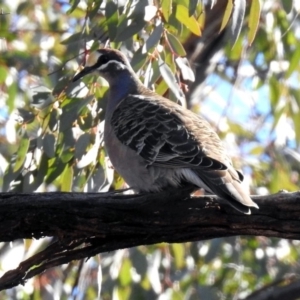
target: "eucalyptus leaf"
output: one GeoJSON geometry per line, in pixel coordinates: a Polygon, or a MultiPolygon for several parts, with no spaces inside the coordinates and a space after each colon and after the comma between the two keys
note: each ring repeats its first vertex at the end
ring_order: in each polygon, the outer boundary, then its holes
{"type": "Polygon", "coordinates": [[[198,36],[202,35],[201,34],[200,27],[197,21],[194,17],[195,16],[189,16],[189,14],[188,9],[184,6],[180,4],[179,3],[176,7],[176,18],[184,25],[193,33],[198,36]]]}
{"type": "Polygon", "coordinates": [[[233,46],[232,47],[234,46],[240,34],[243,24],[245,16],[246,4],[246,0],[235,0],[234,3],[232,15],[232,20],[230,28],[231,38],[233,42],[233,46]]]}
{"type": "Polygon", "coordinates": [[[252,0],[249,17],[248,24],[249,29],[248,36],[248,41],[250,45],[251,45],[255,37],[258,27],[260,18],[261,8],[260,0],[252,0]]]}
{"type": "Polygon", "coordinates": [[[158,61],[159,65],[159,69],[162,76],[169,87],[176,97],[181,103],[185,103],[185,97],[177,82],[177,81],[172,71],[168,65],[159,57],[158,61]]]}
{"type": "Polygon", "coordinates": [[[54,135],[49,133],[48,133],[44,136],[43,141],[43,149],[46,154],[48,157],[49,158],[53,158],[55,155],[55,148],[56,140],[54,135]]]}
{"type": "Polygon", "coordinates": [[[16,154],[16,160],[13,168],[13,172],[20,170],[23,165],[25,161],[26,156],[29,148],[30,142],[29,138],[26,133],[22,136],[18,150],[16,154]]]}
{"type": "Polygon", "coordinates": [[[91,136],[89,133],[85,133],[81,135],[76,142],[75,147],[75,156],[77,159],[81,159],[82,157],[86,152],[88,146],[90,145],[91,141],[91,136]]]}

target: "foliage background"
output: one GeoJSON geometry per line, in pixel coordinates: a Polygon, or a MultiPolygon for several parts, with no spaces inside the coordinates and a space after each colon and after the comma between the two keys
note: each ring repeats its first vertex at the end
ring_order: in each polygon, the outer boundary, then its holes
{"type": "MultiPolygon", "coordinates": [[[[207,118],[223,139],[236,167],[243,171],[253,194],[275,193],[280,189],[296,190],[299,185],[300,95],[298,86],[300,66],[299,27],[299,4],[295,1],[235,1],[195,1],[191,0],[133,1],[4,1],[0,2],[3,13],[0,17],[0,141],[0,179],[3,192],[10,191],[28,192],[43,191],[103,191],[124,187],[124,182],[113,170],[105,155],[101,134],[108,85],[103,80],[92,75],[75,84],[70,81],[85,60],[87,52],[105,44],[109,38],[111,47],[120,49],[127,54],[144,84],[175,101],[177,99],[184,105],[207,118]]],[[[284,284],[299,278],[299,242],[258,237],[232,237],[195,243],[145,246],[121,250],[49,270],[44,274],[27,282],[25,286],[5,291],[0,299],[96,299],[99,293],[102,299],[240,299],[263,287],[276,281],[284,284]]],[[[16,267],[18,262],[44,247],[49,239],[16,241],[12,245],[0,243],[0,273],[16,267]]]]}

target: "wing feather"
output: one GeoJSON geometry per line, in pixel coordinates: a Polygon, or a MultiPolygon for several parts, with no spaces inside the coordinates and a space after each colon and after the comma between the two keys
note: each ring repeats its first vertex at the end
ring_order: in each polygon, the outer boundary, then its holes
{"type": "Polygon", "coordinates": [[[210,170],[226,170],[228,161],[230,161],[225,154],[221,143],[218,137],[212,130],[207,122],[194,114],[190,112],[162,97],[142,96],[129,95],[124,99],[120,103],[113,114],[111,121],[114,131],[118,139],[124,144],[128,146],[145,159],[148,165],[172,168],[204,168],[210,170]]]}

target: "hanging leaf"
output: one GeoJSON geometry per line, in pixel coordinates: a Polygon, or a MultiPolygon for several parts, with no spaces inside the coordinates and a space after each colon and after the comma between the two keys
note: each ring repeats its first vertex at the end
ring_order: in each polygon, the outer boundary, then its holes
{"type": "Polygon", "coordinates": [[[170,33],[167,32],[166,34],[169,44],[171,47],[172,52],[176,53],[179,56],[186,56],[186,52],[185,52],[184,48],[180,42],[175,36],[170,33]]]}
{"type": "Polygon", "coordinates": [[[189,17],[189,13],[187,8],[184,6],[180,4],[176,6],[176,18],[184,25],[193,33],[198,36],[202,35],[201,34],[200,27],[197,21],[194,17],[194,16],[189,17]]]}
{"type": "Polygon", "coordinates": [[[30,142],[29,138],[25,132],[20,142],[20,145],[16,155],[16,161],[14,166],[13,171],[14,172],[18,171],[23,165],[29,148],[30,142]]]}
{"type": "Polygon", "coordinates": [[[221,32],[226,26],[227,25],[232,13],[233,5],[233,0],[228,0],[226,8],[224,14],[222,21],[220,31],[218,32],[221,32]]]}
{"type": "Polygon", "coordinates": [[[172,12],[172,0],[162,0],[161,5],[162,12],[164,17],[167,22],[169,21],[169,18],[172,12]]]}
{"type": "Polygon", "coordinates": [[[252,0],[251,6],[248,23],[249,30],[248,35],[248,41],[249,45],[251,45],[255,37],[257,30],[259,22],[261,10],[261,5],[260,0],[252,0]]]}
{"type": "Polygon", "coordinates": [[[194,73],[190,67],[188,60],[186,58],[178,57],[177,57],[175,61],[180,69],[182,77],[184,80],[188,80],[194,83],[195,79],[194,73]]]}
{"type": "Polygon", "coordinates": [[[64,192],[71,192],[72,189],[73,177],[74,172],[73,168],[71,164],[67,164],[62,174],[61,179],[61,191],[64,192]]]}
{"type": "Polygon", "coordinates": [[[159,69],[162,76],[165,81],[178,100],[182,103],[185,103],[185,98],[183,93],[179,86],[175,77],[172,71],[168,65],[159,57],[158,64],[159,62],[159,69]]]}
{"type": "Polygon", "coordinates": [[[298,47],[297,46],[291,58],[289,63],[289,67],[285,74],[285,78],[289,78],[296,69],[299,68],[300,54],[300,48],[298,47]]]}
{"type": "MultiPolygon", "coordinates": [[[[293,2],[295,1],[291,0],[281,0],[281,3],[283,8],[288,15],[291,11],[293,7],[293,2]]],[[[297,2],[296,0],[295,2],[297,2]]]]}
{"type": "Polygon", "coordinates": [[[117,33],[118,17],[118,6],[112,1],[108,1],[105,6],[105,12],[106,22],[109,34],[110,39],[113,40],[115,39],[117,33]]]}
{"type": "Polygon", "coordinates": [[[234,46],[240,34],[244,19],[246,6],[246,0],[234,0],[234,5],[232,15],[231,34],[232,42],[233,40],[233,44],[232,48],[234,46]]]}
{"type": "Polygon", "coordinates": [[[191,17],[195,12],[197,8],[198,4],[199,1],[197,0],[190,0],[189,3],[189,16],[191,17]]]}
{"type": "Polygon", "coordinates": [[[135,15],[135,19],[130,19],[124,18],[120,20],[118,26],[117,30],[117,34],[116,37],[114,41],[117,42],[121,42],[131,38],[136,34],[143,29],[146,24],[145,20],[144,19],[144,15],[135,15]]]}
{"type": "Polygon", "coordinates": [[[90,144],[91,140],[91,136],[89,133],[85,133],[81,135],[76,142],[75,147],[75,158],[80,159],[81,159],[84,154],[85,154],[87,149],[90,144]]]}
{"type": "Polygon", "coordinates": [[[55,154],[55,136],[53,134],[47,133],[43,139],[43,149],[48,158],[53,158],[55,154]]]}
{"type": "Polygon", "coordinates": [[[143,47],[143,52],[150,52],[158,43],[161,37],[163,32],[163,28],[162,23],[158,24],[157,25],[150,36],[149,37],[146,41],[146,42],[143,47]]]}

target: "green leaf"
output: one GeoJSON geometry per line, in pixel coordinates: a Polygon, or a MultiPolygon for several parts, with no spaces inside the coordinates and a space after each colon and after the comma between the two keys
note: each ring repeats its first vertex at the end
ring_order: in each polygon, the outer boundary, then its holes
{"type": "Polygon", "coordinates": [[[221,25],[219,33],[220,32],[227,26],[225,25],[227,25],[232,13],[233,7],[233,0],[227,0],[227,4],[224,14],[221,25]]]}
{"type": "Polygon", "coordinates": [[[289,68],[288,69],[285,74],[285,78],[289,78],[296,69],[299,68],[300,54],[300,47],[296,47],[296,48],[290,60],[289,68]]]}
{"type": "Polygon", "coordinates": [[[279,100],[280,94],[280,89],[281,91],[279,82],[273,75],[269,80],[269,89],[271,105],[274,109],[276,107],[279,100]]]}
{"type": "Polygon", "coordinates": [[[249,45],[251,45],[255,37],[259,23],[260,18],[261,8],[260,0],[252,0],[251,6],[248,23],[249,30],[248,35],[248,41],[249,45]]]}
{"type": "Polygon", "coordinates": [[[138,15],[135,19],[131,20],[130,25],[128,19],[124,18],[118,26],[117,35],[114,41],[116,42],[120,42],[125,41],[131,38],[136,34],[142,30],[146,24],[146,23],[142,15],[138,15]]]}
{"type": "Polygon", "coordinates": [[[233,11],[232,15],[231,34],[231,38],[233,42],[233,47],[232,45],[233,48],[240,34],[244,19],[246,6],[246,0],[235,0],[234,3],[233,11]]]}
{"type": "Polygon", "coordinates": [[[168,90],[168,86],[167,83],[163,80],[161,80],[158,84],[155,89],[156,93],[158,93],[158,94],[163,96],[167,91],[168,90]]]}
{"type": "Polygon", "coordinates": [[[71,164],[67,164],[62,174],[61,179],[61,191],[64,192],[68,192],[72,191],[73,175],[74,171],[72,166],[71,164]]]}
{"type": "Polygon", "coordinates": [[[117,34],[118,22],[119,15],[118,14],[118,6],[112,1],[108,1],[106,4],[105,8],[105,12],[106,22],[108,28],[109,36],[112,41],[114,40],[117,34]]]}
{"type": "Polygon", "coordinates": [[[48,170],[47,176],[45,180],[46,184],[52,183],[55,180],[61,175],[64,170],[65,166],[65,163],[61,163],[63,162],[58,158],[56,158],[54,162],[52,164],[48,170]]]}
{"type": "Polygon", "coordinates": [[[129,285],[131,282],[131,275],[130,270],[132,266],[131,261],[127,258],[125,258],[122,263],[122,264],[118,278],[119,278],[120,284],[120,285],[124,287],[129,285]]]}
{"type": "Polygon", "coordinates": [[[175,244],[171,244],[171,245],[173,252],[175,263],[176,269],[180,269],[184,267],[185,266],[184,253],[185,255],[184,246],[185,245],[181,244],[173,243],[175,244]]]}
{"type": "Polygon", "coordinates": [[[189,17],[189,13],[187,8],[180,4],[176,6],[176,18],[183,24],[193,33],[198,36],[202,35],[201,34],[200,27],[197,21],[194,17],[194,16],[189,17]]]}
{"type": "Polygon", "coordinates": [[[293,7],[293,0],[281,0],[281,3],[283,8],[288,15],[291,11],[293,7]]]}
{"type": "Polygon", "coordinates": [[[172,51],[173,52],[180,56],[185,56],[186,54],[184,48],[180,42],[175,36],[170,33],[166,33],[168,41],[172,51]]]}
{"type": "Polygon", "coordinates": [[[161,37],[162,37],[163,29],[162,23],[159,24],[158,23],[152,33],[146,41],[146,42],[143,47],[143,52],[150,52],[158,43],[161,37]]]}
{"type": "Polygon", "coordinates": [[[48,158],[46,154],[44,152],[39,163],[37,172],[34,177],[34,180],[32,184],[32,191],[36,191],[40,185],[44,182],[44,179],[47,173],[48,169],[48,158]]]}
{"type": "Polygon", "coordinates": [[[54,132],[58,129],[58,123],[59,113],[57,109],[53,109],[49,115],[49,129],[54,132]]]}
{"type": "Polygon", "coordinates": [[[263,154],[265,150],[265,148],[264,147],[260,145],[257,145],[255,146],[251,149],[249,153],[252,155],[259,156],[263,154]]]}
{"type": "Polygon", "coordinates": [[[86,38],[86,34],[85,34],[81,32],[79,32],[72,34],[72,35],[65,39],[66,40],[61,41],[61,44],[66,45],[72,44],[73,43],[77,43],[82,40],[86,38]]]}
{"type": "Polygon", "coordinates": [[[55,136],[53,134],[47,133],[43,139],[43,149],[46,154],[48,158],[53,158],[55,154],[55,136]]]}
{"type": "Polygon", "coordinates": [[[70,0],[71,7],[70,8],[67,12],[69,14],[73,12],[77,7],[79,3],[81,0],[70,0]]]}
{"type": "Polygon", "coordinates": [[[26,133],[25,133],[22,138],[20,142],[19,148],[16,155],[16,161],[14,166],[13,171],[14,172],[18,171],[23,165],[25,161],[26,156],[29,148],[30,142],[30,141],[26,133]]]}
{"type": "Polygon", "coordinates": [[[163,78],[167,84],[178,100],[182,102],[183,103],[185,102],[185,98],[183,93],[179,86],[175,77],[172,71],[168,65],[159,57],[158,63],[160,72],[163,78]]]}
{"type": "Polygon", "coordinates": [[[169,21],[169,18],[172,12],[172,0],[162,0],[161,5],[162,12],[164,17],[167,22],[169,21]]]}
{"type": "Polygon", "coordinates": [[[63,112],[60,116],[60,129],[59,127],[60,132],[64,131],[72,127],[73,122],[76,120],[81,112],[81,110],[85,108],[87,104],[91,102],[91,100],[95,98],[93,97],[95,96],[91,95],[83,99],[68,99],[63,102],[62,106],[63,112]]]}
{"type": "Polygon", "coordinates": [[[143,51],[143,47],[140,47],[134,54],[132,59],[131,61],[131,65],[134,71],[137,72],[145,63],[148,56],[148,53],[143,51]]]}
{"type": "Polygon", "coordinates": [[[18,91],[18,86],[16,82],[13,82],[8,88],[8,94],[9,96],[7,100],[8,112],[11,113],[15,108],[15,102],[18,91]]]}
{"type": "Polygon", "coordinates": [[[1,65],[0,66],[0,84],[4,83],[4,82],[6,79],[8,72],[7,73],[7,68],[5,66],[1,65]]]}
{"type": "Polygon", "coordinates": [[[90,145],[91,141],[91,135],[88,133],[83,133],[78,139],[75,145],[75,156],[77,159],[81,159],[82,157],[86,152],[88,146],[90,145]]]}
{"type": "Polygon", "coordinates": [[[192,16],[195,12],[199,3],[199,1],[197,0],[189,0],[189,16],[192,16]]]}

